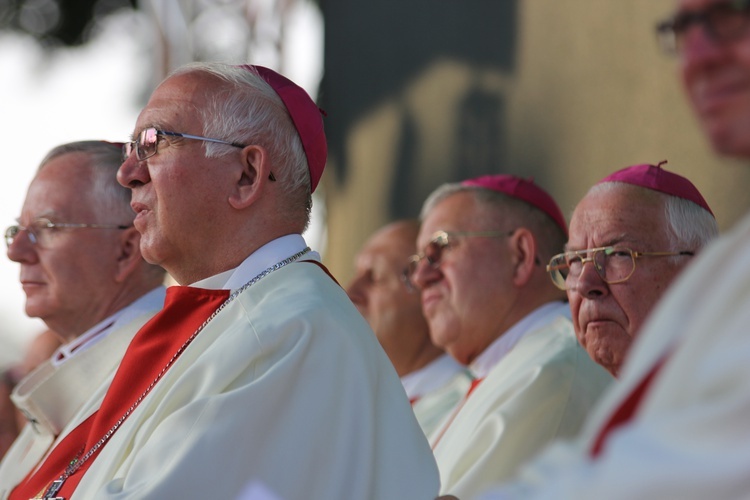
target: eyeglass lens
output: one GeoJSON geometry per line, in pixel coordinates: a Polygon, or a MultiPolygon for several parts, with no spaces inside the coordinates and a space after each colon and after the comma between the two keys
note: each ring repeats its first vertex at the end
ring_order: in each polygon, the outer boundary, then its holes
{"type": "Polygon", "coordinates": [[[443,251],[450,243],[447,234],[441,234],[429,242],[425,248],[422,254],[413,256],[410,261],[406,270],[406,275],[410,282],[418,266],[422,259],[426,259],[429,266],[433,267],[439,264],[442,258],[443,251]]]}
{"type": "Polygon", "coordinates": [[[135,148],[136,158],[141,161],[155,155],[157,151],[158,131],[154,128],[147,128],[139,133],[135,141],[125,143],[123,147],[123,161],[127,160],[135,148]]]}
{"type": "Polygon", "coordinates": [[[584,264],[590,261],[603,281],[610,283],[615,283],[628,279],[634,270],[635,264],[632,251],[628,249],[617,249],[610,247],[589,252],[563,254],[554,258],[550,263],[550,271],[554,283],[563,288],[569,275],[577,279],[582,274],[584,264]],[[589,253],[590,257],[584,257],[585,253],[589,253]]]}
{"type": "Polygon", "coordinates": [[[41,243],[44,247],[41,236],[45,233],[41,230],[47,228],[46,224],[37,222],[27,227],[16,225],[9,226],[5,232],[5,238],[6,246],[10,247],[14,241],[19,235],[22,230],[27,231],[27,236],[32,244],[36,245],[41,243]]]}

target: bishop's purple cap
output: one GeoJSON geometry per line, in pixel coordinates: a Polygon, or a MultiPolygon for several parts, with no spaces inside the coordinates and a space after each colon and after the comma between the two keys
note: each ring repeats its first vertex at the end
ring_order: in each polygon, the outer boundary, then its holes
{"type": "Polygon", "coordinates": [[[694,185],[686,178],[660,167],[667,161],[662,161],[656,165],[642,164],[631,166],[617,171],[600,180],[597,184],[609,182],[621,182],[653,190],[688,200],[698,205],[713,214],[705,199],[694,185]]]}
{"type": "Polygon", "coordinates": [[[525,202],[537,208],[549,216],[562,230],[566,237],[568,233],[566,221],[559,207],[552,197],[545,191],[534,183],[532,179],[524,179],[513,175],[505,174],[495,174],[482,176],[463,181],[460,185],[479,187],[495,191],[507,195],[525,202]]]}
{"type": "Polygon", "coordinates": [[[285,77],[266,67],[255,65],[241,65],[244,69],[253,70],[271,86],[281,99],[287,109],[301,140],[307,160],[311,183],[311,191],[315,190],[323,173],[327,157],[327,146],[321,111],[304,89],[285,77]]]}

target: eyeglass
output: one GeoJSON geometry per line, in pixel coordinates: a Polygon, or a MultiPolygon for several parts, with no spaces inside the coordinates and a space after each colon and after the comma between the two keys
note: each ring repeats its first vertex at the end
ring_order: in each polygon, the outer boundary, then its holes
{"type": "Polygon", "coordinates": [[[658,257],[686,255],[691,256],[695,253],[690,251],[666,252],[640,252],[627,248],[610,246],[590,249],[565,252],[552,257],[547,267],[547,271],[550,275],[552,281],[559,289],[564,290],[568,289],[566,280],[570,277],[578,279],[583,271],[584,263],[591,262],[602,280],[608,284],[620,283],[629,279],[635,271],[637,259],[648,256],[658,257]]]}
{"type": "Polygon", "coordinates": [[[41,247],[45,247],[49,246],[52,233],[57,229],[99,228],[102,229],[116,229],[120,230],[130,228],[130,225],[89,224],[73,223],[56,223],[44,218],[39,218],[33,222],[28,226],[24,226],[19,224],[9,226],[5,231],[5,238],[6,246],[10,247],[22,230],[26,231],[30,242],[41,247]]]}
{"type": "Polygon", "coordinates": [[[723,2],[715,3],[704,9],[696,11],[686,11],[678,13],[670,19],[658,23],[656,30],[660,45],[666,53],[673,54],[679,53],[682,48],[685,36],[692,25],[702,25],[707,35],[715,42],[722,43],[738,39],[746,32],[750,18],[750,0],[732,0],[723,2]]]}
{"type": "MultiPolygon", "coordinates": [[[[140,161],[145,160],[157,154],[158,150],[158,136],[164,136],[181,137],[181,138],[205,141],[232,146],[238,148],[246,148],[243,144],[212,138],[182,133],[160,130],[153,127],[149,127],[140,132],[136,140],[130,141],[123,144],[122,149],[122,161],[125,162],[131,155],[134,150],[136,154],[136,158],[140,161]]],[[[277,181],[272,171],[267,178],[272,181],[277,181]]]]}
{"type": "Polygon", "coordinates": [[[159,136],[170,136],[216,143],[228,145],[239,148],[243,148],[247,146],[241,144],[222,140],[187,134],[182,133],[159,130],[153,127],[145,129],[138,134],[137,139],[126,143],[122,147],[123,161],[127,160],[134,150],[139,161],[142,161],[153,156],[157,153],[158,139],[159,136]]]}
{"type": "Polygon", "coordinates": [[[406,267],[402,272],[402,280],[412,289],[417,289],[412,279],[421,261],[425,259],[431,268],[437,267],[441,262],[444,252],[454,246],[459,238],[480,237],[503,237],[512,235],[516,230],[511,231],[488,231],[466,232],[453,232],[439,231],[433,234],[431,239],[426,246],[423,252],[411,256],[406,267]]]}

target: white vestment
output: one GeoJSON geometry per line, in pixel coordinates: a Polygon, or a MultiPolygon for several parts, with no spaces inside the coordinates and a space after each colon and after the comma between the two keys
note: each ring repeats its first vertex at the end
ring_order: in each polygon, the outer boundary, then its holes
{"type": "MultiPolygon", "coordinates": [[[[282,500],[309,499],[373,500],[378,499],[432,500],[440,488],[437,469],[428,444],[417,423],[399,380],[373,333],[344,292],[317,264],[297,261],[269,274],[230,301],[202,330],[109,441],[83,477],[72,498],[77,499],[235,499],[249,483],[282,500]]],[[[231,276],[226,287],[234,290],[264,268],[295,252],[278,257],[279,239],[253,253],[231,276]]],[[[297,235],[280,239],[286,241],[305,242],[297,235]]],[[[107,389],[101,388],[100,403],[107,389]]]]}
{"type": "Polygon", "coordinates": [[[510,336],[515,338],[514,344],[504,346],[507,350],[463,403],[445,429],[431,436],[442,482],[441,492],[467,499],[498,481],[509,477],[544,446],[556,438],[575,436],[596,401],[613,379],[609,374],[592,360],[576,340],[567,303],[546,304],[524,319],[525,328],[509,330],[510,336]]]}
{"type": "Polygon", "coordinates": [[[68,344],[61,346],[53,356],[20,381],[12,394],[13,402],[30,419],[0,464],[0,498],[5,498],[11,489],[23,479],[29,471],[37,465],[53,443],[67,435],[81,420],[73,418],[83,410],[86,416],[91,414],[90,401],[93,394],[102,387],[108,386],[130,341],[138,330],[164,305],[165,287],[158,287],[93,327],[68,344]],[[79,345],[79,350],[71,352],[69,344],[79,345]]]}
{"type": "Polygon", "coordinates": [[[523,470],[517,481],[492,491],[482,498],[607,500],[718,499],[750,499],[750,396],[750,215],[731,233],[711,245],[680,275],[657,307],[632,346],[620,380],[608,393],[587,423],[580,439],[571,444],[556,444],[523,470]],[[593,443],[613,414],[663,359],[664,361],[642,399],[633,418],[607,435],[600,455],[591,459],[590,451],[593,443]]]}
{"type": "Polygon", "coordinates": [[[454,409],[469,388],[473,379],[469,370],[447,354],[443,354],[421,369],[401,377],[407,396],[412,403],[412,408],[423,431],[427,437],[435,430],[445,417],[449,413],[454,409]]]}

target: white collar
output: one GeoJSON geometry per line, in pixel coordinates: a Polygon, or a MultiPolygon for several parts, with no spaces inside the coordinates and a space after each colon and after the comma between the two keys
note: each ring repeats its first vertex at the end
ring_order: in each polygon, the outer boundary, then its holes
{"type": "Polygon", "coordinates": [[[411,399],[417,397],[421,397],[435,390],[439,389],[446,384],[457,374],[466,369],[448,354],[443,354],[420,369],[416,370],[401,377],[401,381],[407,395],[411,399]]]}
{"type": "Polygon", "coordinates": [[[121,325],[129,322],[147,310],[154,310],[163,307],[165,296],[165,287],[159,286],[137,299],[133,302],[92,327],[82,334],[71,341],[60,346],[50,358],[52,364],[57,367],[75,355],[87,349],[105,337],[109,332],[113,331],[121,325]]]}
{"type": "Polygon", "coordinates": [[[476,378],[485,378],[492,369],[511,350],[524,335],[541,327],[552,321],[553,316],[564,315],[570,319],[571,312],[567,302],[555,301],[543,305],[531,312],[515,324],[492,343],[468,366],[476,378]]]}
{"type": "MultiPolygon", "coordinates": [[[[210,289],[228,289],[234,292],[250,280],[268,268],[289,257],[303,250],[307,246],[303,237],[297,233],[280,237],[265,244],[246,258],[238,267],[199,281],[189,286],[210,289]]],[[[311,252],[305,255],[305,260],[315,260],[320,261],[320,255],[316,252],[311,252]]]]}

